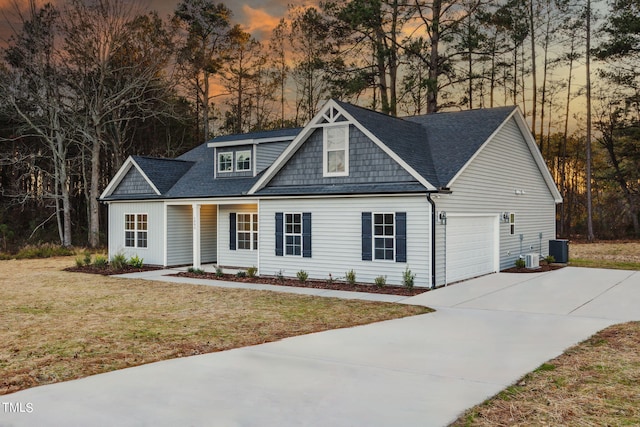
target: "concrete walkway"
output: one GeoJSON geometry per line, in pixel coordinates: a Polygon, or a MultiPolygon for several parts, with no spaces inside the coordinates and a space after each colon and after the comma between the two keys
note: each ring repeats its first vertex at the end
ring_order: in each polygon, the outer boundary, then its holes
{"type": "Polygon", "coordinates": [[[528,372],[604,327],[627,320],[640,320],[640,272],[569,268],[552,272],[529,274],[495,274],[402,300],[402,303],[427,305],[438,309],[435,313],[351,328],[306,335],[257,346],[151,364],[54,385],[39,387],[0,397],[0,426],[7,426],[410,426],[440,426],[449,424],[463,411],[500,391],[528,372]],[[9,404],[26,409],[21,413],[7,411],[9,404]]]}

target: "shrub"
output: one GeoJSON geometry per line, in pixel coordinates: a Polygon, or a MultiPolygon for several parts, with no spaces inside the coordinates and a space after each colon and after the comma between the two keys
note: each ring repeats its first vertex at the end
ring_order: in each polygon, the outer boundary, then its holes
{"type": "Polygon", "coordinates": [[[276,277],[278,281],[282,283],[285,279],[284,277],[283,270],[281,269],[276,273],[276,277]]]}
{"type": "Polygon", "coordinates": [[[356,274],[354,270],[352,269],[348,271],[347,270],[345,277],[346,281],[351,285],[355,285],[356,283],[356,274]]]}
{"type": "Polygon", "coordinates": [[[110,264],[112,268],[116,270],[120,270],[124,268],[128,265],[126,256],[122,253],[116,253],[112,258],[110,264]]]}
{"type": "Polygon", "coordinates": [[[247,274],[249,278],[255,278],[257,274],[258,270],[257,267],[253,266],[249,268],[248,267],[247,274]]]}
{"type": "Polygon", "coordinates": [[[83,258],[79,257],[76,257],[75,261],[76,265],[76,267],[82,267],[86,265],[84,262],[83,258]]]}
{"type": "Polygon", "coordinates": [[[189,267],[187,271],[190,273],[198,275],[202,275],[205,273],[204,270],[198,268],[190,267],[189,267]]]}
{"type": "Polygon", "coordinates": [[[335,281],[331,273],[329,273],[329,278],[328,276],[327,283],[330,285],[332,285],[334,282],[335,281]]]}
{"type": "Polygon", "coordinates": [[[517,258],[515,261],[515,267],[519,268],[523,268],[526,266],[526,262],[524,258],[517,258]]]}
{"type": "Polygon", "coordinates": [[[386,276],[379,276],[377,277],[376,277],[374,282],[377,287],[382,287],[386,286],[386,276]]]}
{"type": "Polygon", "coordinates": [[[93,261],[93,266],[94,266],[98,268],[105,268],[109,265],[108,260],[105,256],[101,255],[96,255],[93,261]]]}
{"type": "Polygon", "coordinates": [[[555,257],[552,255],[547,255],[549,256],[545,257],[546,262],[549,264],[555,263],[555,257]]]}
{"type": "Polygon", "coordinates": [[[236,277],[239,278],[245,278],[247,275],[248,274],[244,271],[239,271],[236,273],[236,277]]]}
{"type": "Polygon", "coordinates": [[[219,278],[224,276],[223,270],[219,267],[216,267],[215,272],[216,277],[220,277],[219,278]]]}
{"type": "Polygon", "coordinates": [[[17,259],[24,259],[47,258],[57,256],[67,256],[74,255],[74,252],[69,248],[51,244],[48,243],[35,246],[26,246],[17,253],[15,257],[17,259]]]}
{"type": "Polygon", "coordinates": [[[138,268],[142,268],[143,266],[143,259],[140,258],[136,255],[134,255],[134,256],[130,258],[128,262],[131,267],[138,268]]]}
{"type": "Polygon", "coordinates": [[[302,270],[299,270],[296,275],[298,279],[301,283],[305,283],[306,282],[308,278],[308,274],[306,271],[302,270]]]}
{"type": "Polygon", "coordinates": [[[402,275],[402,282],[403,286],[408,287],[406,288],[412,289],[414,285],[414,280],[416,276],[416,275],[412,273],[408,267],[408,265],[402,275]]]}
{"type": "Polygon", "coordinates": [[[84,265],[88,266],[91,265],[91,261],[92,261],[91,257],[91,253],[88,251],[84,251],[84,256],[83,261],[84,265]]]}

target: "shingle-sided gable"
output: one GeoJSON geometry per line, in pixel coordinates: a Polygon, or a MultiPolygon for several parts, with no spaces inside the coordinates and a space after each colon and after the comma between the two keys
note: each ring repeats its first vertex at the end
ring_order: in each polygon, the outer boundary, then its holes
{"type": "Polygon", "coordinates": [[[113,196],[147,195],[156,195],[156,192],[146,179],[145,179],[137,168],[131,167],[120,182],[120,184],[116,187],[112,193],[113,196]]]}
{"type": "Polygon", "coordinates": [[[349,176],[323,177],[323,128],[317,128],[281,170],[275,176],[264,190],[272,194],[278,190],[289,191],[285,188],[298,187],[301,192],[305,192],[304,187],[315,186],[343,186],[348,185],[350,189],[357,188],[358,184],[400,183],[415,183],[415,179],[355,126],[349,126],[349,176]]]}

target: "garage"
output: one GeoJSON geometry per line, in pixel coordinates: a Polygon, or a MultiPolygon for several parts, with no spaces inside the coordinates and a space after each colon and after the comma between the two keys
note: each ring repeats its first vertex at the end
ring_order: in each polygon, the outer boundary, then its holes
{"type": "Polygon", "coordinates": [[[462,216],[449,215],[447,219],[446,232],[446,281],[450,283],[498,271],[498,215],[466,215],[462,216]]]}

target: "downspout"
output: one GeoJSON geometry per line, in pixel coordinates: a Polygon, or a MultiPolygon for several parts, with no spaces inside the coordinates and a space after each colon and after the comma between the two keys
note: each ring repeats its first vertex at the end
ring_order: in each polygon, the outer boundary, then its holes
{"type": "Polygon", "coordinates": [[[436,285],[436,246],[435,242],[436,234],[436,207],[434,202],[431,197],[431,193],[427,193],[427,199],[431,206],[431,289],[435,289],[436,285]]]}

